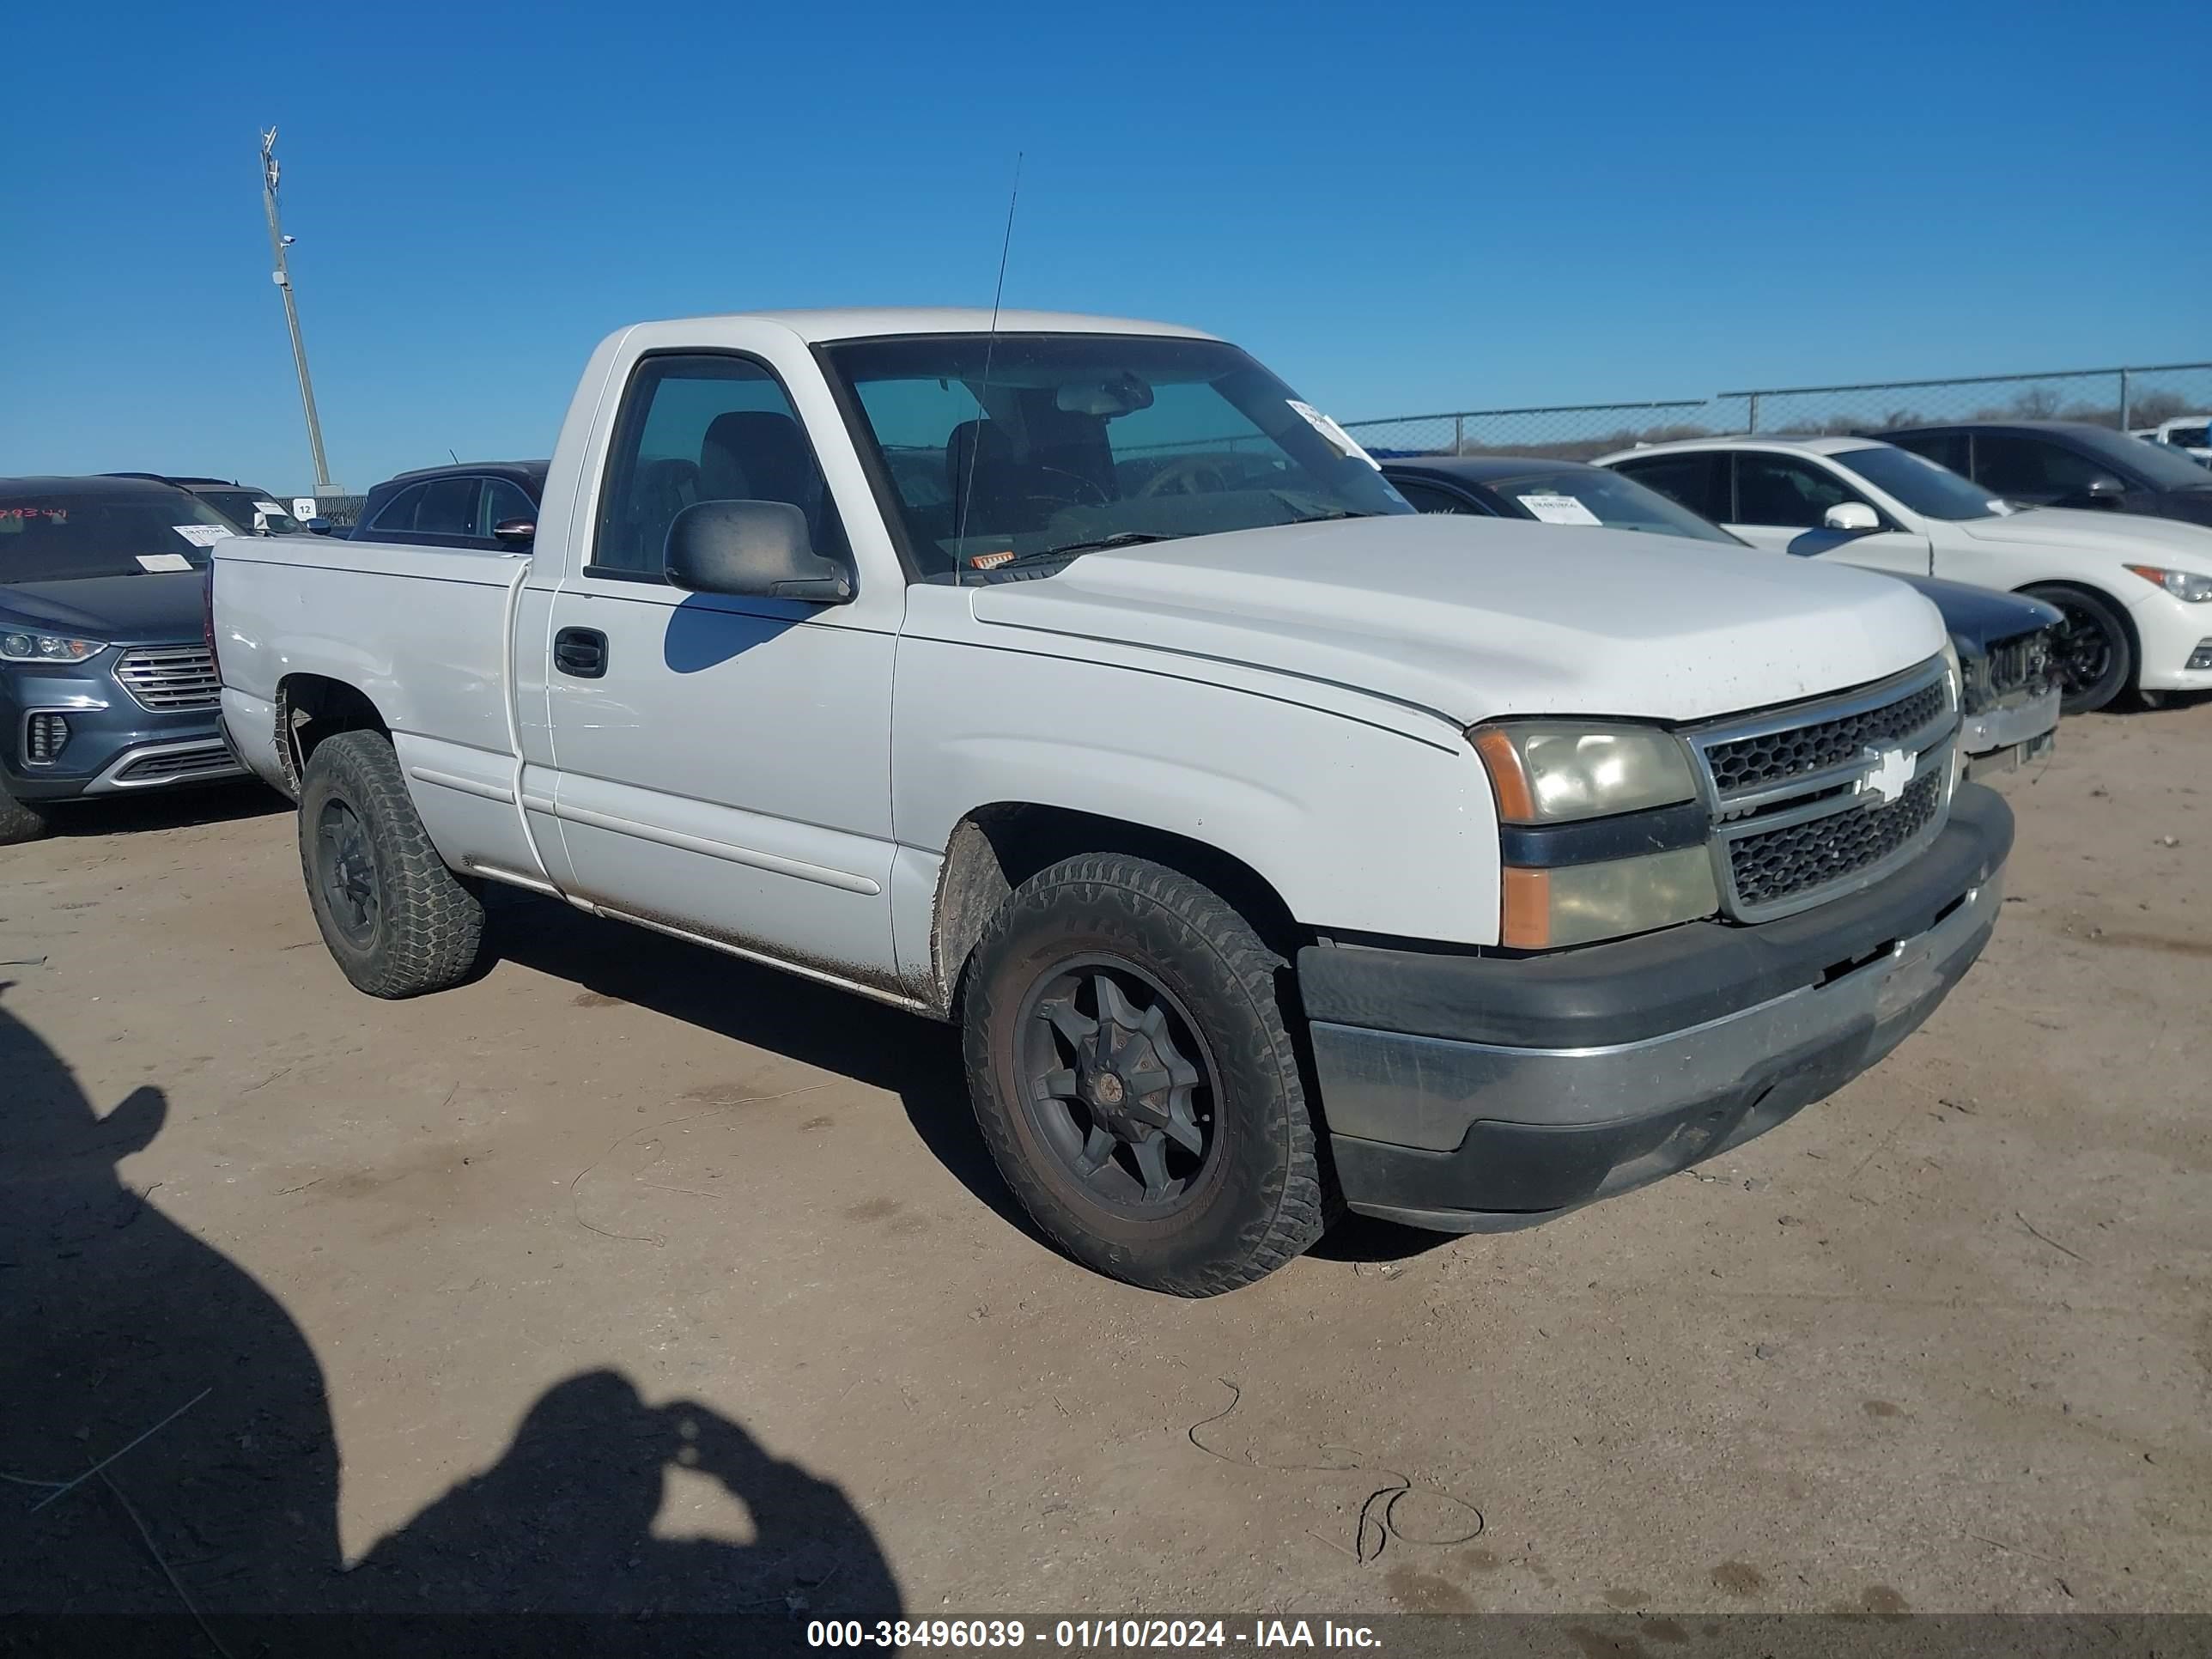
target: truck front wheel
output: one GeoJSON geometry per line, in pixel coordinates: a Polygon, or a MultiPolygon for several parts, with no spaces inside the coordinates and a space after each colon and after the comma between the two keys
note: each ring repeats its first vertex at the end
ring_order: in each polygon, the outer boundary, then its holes
{"type": "Polygon", "coordinates": [[[355,987],[372,995],[395,1000],[449,988],[465,978],[477,959],[483,922],[482,905],[441,860],[415,810],[390,740],[376,732],[354,731],[336,734],[315,746],[301,781],[298,831],[303,872],[318,927],[332,957],[355,987]]]}
{"type": "Polygon", "coordinates": [[[1214,1295],[1255,1281],[1305,1251],[1324,1231],[1329,1208],[1297,1062],[1277,988],[1285,963],[1223,898],[1182,873],[1139,858],[1093,854],[1060,861],[1019,885],[988,927],[969,963],[963,1007],[967,1064],[978,1124],[1000,1171],[1036,1225],[1078,1261],[1133,1285],[1183,1296],[1214,1295]]]}

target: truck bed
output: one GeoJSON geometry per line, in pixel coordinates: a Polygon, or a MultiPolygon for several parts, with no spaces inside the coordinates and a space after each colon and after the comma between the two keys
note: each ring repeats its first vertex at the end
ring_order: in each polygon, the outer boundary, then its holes
{"type": "Polygon", "coordinates": [[[218,550],[216,574],[225,721],[246,763],[271,782],[283,784],[276,732],[279,684],[289,677],[319,674],[360,690],[384,717],[434,843],[456,867],[482,866],[536,873],[515,809],[519,729],[542,727],[545,714],[542,665],[523,664],[514,695],[506,656],[511,589],[530,557],[301,535],[229,539],[218,550]]]}

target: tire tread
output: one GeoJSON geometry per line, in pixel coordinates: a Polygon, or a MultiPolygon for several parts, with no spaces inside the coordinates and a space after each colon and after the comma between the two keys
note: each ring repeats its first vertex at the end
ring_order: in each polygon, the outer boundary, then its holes
{"type": "Polygon", "coordinates": [[[977,1120],[994,1159],[1031,1220],[1066,1253],[1098,1267],[1092,1254],[1054,1224],[1050,1191],[1029,1170],[1006,1125],[982,1097],[991,1073],[988,1042],[999,1016],[986,977],[971,966],[988,960],[1010,933],[1071,896],[1078,905],[1153,906],[1164,910],[1203,943],[1233,983],[1248,997],[1269,1036],[1285,1115],[1285,1155],[1279,1186],[1267,1195],[1272,1203],[1237,1228],[1235,1250],[1222,1259],[1151,1271],[1118,1260],[1103,1269],[1133,1284],[1187,1297],[1211,1297],[1252,1284],[1304,1254],[1323,1233],[1340,1207],[1322,1163],[1294,1044],[1277,992],[1285,960],[1265,945],[1243,915],[1212,890],[1170,868],[1130,854],[1089,854],[1066,859],[1024,882],[992,919],[976,943],[963,983],[963,1017],[971,1086],[976,1092],[977,1120]]]}
{"type": "Polygon", "coordinates": [[[358,730],[333,735],[315,748],[303,777],[298,830],[302,866],[319,926],[323,919],[313,862],[312,820],[307,805],[325,776],[354,805],[375,847],[384,928],[372,949],[365,954],[349,952],[323,928],[333,957],[358,989],[392,1000],[448,988],[467,977],[479,955],[484,918],[482,903],[455,876],[435,849],[413,804],[391,742],[380,733],[358,730]]]}

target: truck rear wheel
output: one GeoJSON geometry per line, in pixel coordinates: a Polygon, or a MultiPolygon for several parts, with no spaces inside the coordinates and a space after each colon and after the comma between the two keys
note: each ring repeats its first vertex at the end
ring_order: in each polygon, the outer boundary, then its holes
{"type": "Polygon", "coordinates": [[[40,838],[47,833],[49,826],[44,811],[12,796],[0,784],[0,845],[12,845],[40,838]]]}
{"type": "Polygon", "coordinates": [[[303,872],[319,928],[332,957],[355,987],[372,995],[395,1000],[449,988],[463,980],[477,960],[483,923],[483,908],[440,859],[414,807],[390,740],[378,732],[356,731],[336,734],[315,746],[301,781],[298,830],[303,872]]]}
{"type": "Polygon", "coordinates": [[[1095,854],[1065,860],[1020,884],[988,926],[969,963],[963,1008],[968,1072],[979,1126],[1000,1170],[1032,1219],[1064,1251],[1097,1271],[1140,1286],[1185,1296],[1212,1296],[1255,1281],[1305,1251],[1323,1232],[1329,1212],[1314,1130],[1277,984],[1285,964],[1219,896],[1177,872],[1136,857],[1095,854]]]}

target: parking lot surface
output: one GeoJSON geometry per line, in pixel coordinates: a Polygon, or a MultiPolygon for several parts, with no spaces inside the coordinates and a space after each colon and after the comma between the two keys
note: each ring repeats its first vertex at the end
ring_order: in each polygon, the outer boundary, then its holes
{"type": "Polygon", "coordinates": [[[1203,1304],[1171,1301],[1091,1276],[1030,1236],[980,1150],[948,1030],[680,944],[520,897],[495,912],[486,971],[455,993],[394,1005],[354,994],[316,938],[283,804],[243,791],[84,814],[51,841],[0,851],[0,1044],[8,1322],[31,1337],[0,1365],[11,1411],[0,1468],[53,1487],[151,1427],[111,1471],[132,1511],[86,1492],[9,1521],[5,1542],[70,1596],[159,1608],[173,1593],[130,1533],[131,1512],[205,1604],[246,1600],[288,1552],[325,1576],[435,1605],[996,1612],[2212,1610],[2212,1127],[2204,1091],[2212,977],[2212,702],[2067,723],[2051,765],[2001,782],[2020,816],[2003,918],[1989,954],[1928,1026],[1870,1077],[1719,1161],[1530,1232],[1446,1242],[1355,1224],[1258,1287],[1203,1304]]]}

